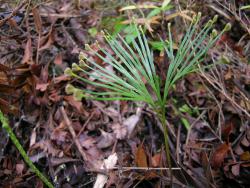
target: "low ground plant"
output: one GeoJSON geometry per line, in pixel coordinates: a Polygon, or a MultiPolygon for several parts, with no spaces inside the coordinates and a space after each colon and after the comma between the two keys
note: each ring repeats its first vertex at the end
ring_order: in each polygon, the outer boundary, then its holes
{"type": "Polygon", "coordinates": [[[219,33],[213,29],[213,25],[217,21],[218,15],[210,20],[200,29],[199,24],[201,16],[199,12],[193,19],[184,36],[178,46],[178,50],[174,50],[173,44],[174,44],[171,33],[171,25],[168,23],[168,44],[164,46],[169,62],[168,70],[166,70],[166,78],[164,81],[157,73],[154,62],[153,53],[149,48],[148,41],[141,27],[136,27],[137,38],[132,41],[130,46],[119,34],[116,38],[110,35],[105,33],[106,40],[115,55],[111,55],[106,49],[101,48],[97,51],[86,45],[87,49],[101,60],[107,65],[111,66],[113,70],[107,69],[106,67],[99,64],[92,59],[81,54],[79,56],[80,61],[79,64],[72,64],[72,69],[67,68],[64,73],[78,79],[88,85],[94,86],[93,89],[82,89],[76,88],[72,85],[67,85],[66,90],[67,94],[73,94],[79,101],[83,98],[91,100],[120,100],[141,101],[147,103],[155,112],[161,122],[163,130],[166,154],[168,165],[171,169],[170,150],[168,140],[168,130],[166,126],[166,105],[169,92],[176,82],[188,74],[199,70],[199,65],[204,59],[208,51],[222,35],[222,34],[230,29],[230,24],[227,24],[223,30],[219,33]]]}

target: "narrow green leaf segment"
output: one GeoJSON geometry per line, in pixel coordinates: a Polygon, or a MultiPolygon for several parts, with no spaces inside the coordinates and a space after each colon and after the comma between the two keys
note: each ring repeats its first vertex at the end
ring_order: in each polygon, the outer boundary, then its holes
{"type": "MultiPolygon", "coordinates": [[[[92,89],[79,89],[71,85],[66,86],[66,94],[73,94],[78,101],[83,98],[95,100],[122,100],[141,101],[147,103],[156,113],[162,124],[164,132],[165,148],[167,157],[168,165],[171,169],[170,151],[168,141],[168,130],[166,126],[166,111],[165,107],[169,91],[178,80],[188,74],[199,70],[198,65],[204,58],[207,52],[221,36],[221,35],[232,27],[228,23],[220,33],[213,29],[213,25],[217,20],[218,16],[216,16],[205,24],[202,29],[198,28],[202,13],[198,13],[193,19],[186,33],[178,46],[178,50],[174,51],[174,44],[171,32],[171,24],[168,25],[168,45],[163,41],[164,47],[170,63],[166,75],[166,80],[162,80],[157,73],[154,63],[153,53],[150,49],[144,33],[141,27],[136,27],[137,38],[133,39],[130,46],[120,35],[116,38],[104,33],[104,37],[112,50],[113,54],[102,48],[97,51],[86,45],[86,49],[103,61],[103,66],[94,61],[91,57],[86,57],[82,52],[79,56],[79,64],[72,64],[72,69],[68,68],[64,71],[66,75],[76,78],[85,83],[91,86],[92,89]],[[106,67],[113,67],[113,70],[106,67]]],[[[170,175],[172,180],[172,172],[170,169],[170,175]]]]}
{"type": "Polygon", "coordinates": [[[0,109],[0,120],[2,124],[2,127],[6,130],[9,135],[11,140],[18,150],[24,159],[25,161],[31,169],[44,183],[46,185],[50,188],[51,188],[55,187],[50,182],[39,170],[33,163],[30,159],[29,157],[20,143],[16,137],[14,133],[9,125],[7,118],[4,115],[0,109]]]}

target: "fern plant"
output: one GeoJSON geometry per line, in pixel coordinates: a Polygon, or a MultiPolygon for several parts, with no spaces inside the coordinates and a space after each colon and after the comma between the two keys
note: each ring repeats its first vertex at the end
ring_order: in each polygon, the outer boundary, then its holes
{"type": "Polygon", "coordinates": [[[170,154],[168,140],[168,130],[166,126],[166,111],[165,107],[169,91],[176,82],[187,74],[198,70],[198,64],[203,60],[206,53],[220,37],[224,32],[229,30],[231,26],[228,23],[223,30],[218,34],[213,28],[213,24],[217,21],[217,16],[207,22],[201,30],[197,33],[199,21],[202,13],[198,13],[194,18],[180,44],[176,53],[173,49],[173,41],[171,33],[171,27],[169,23],[168,28],[168,35],[169,41],[168,46],[165,46],[165,50],[170,62],[169,68],[166,72],[166,80],[162,80],[157,73],[154,63],[153,53],[150,49],[146,38],[141,27],[136,27],[137,39],[132,41],[132,46],[128,45],[124,39],[119,35],[115,38],[106,33],[105,36],[107,42],[115,55],[111,55],[107,50],[100,48],[99,53],[93,49],[88,44],[86,47],[99,58],[108,65],[112,66],[115,71],[111,71],[100,65],[92,59],[80,54],[79,56],[80,64],[72,63],[72,69],[68,68],[65,70],[65,74],[76,78],[96,88],[101,88],[102,91],[85,89],[78,89],[71,85],[66,85],[66,92],[73,95],[78,99],[85,98],[95,100],[119,100],[142,101],[148,104],[156,113],[162,125],[164,134],[165,147],[168,165],[171,168],[170,154]],[[80,72],[85,74],[87,78],[79,75],[80,72]]]}

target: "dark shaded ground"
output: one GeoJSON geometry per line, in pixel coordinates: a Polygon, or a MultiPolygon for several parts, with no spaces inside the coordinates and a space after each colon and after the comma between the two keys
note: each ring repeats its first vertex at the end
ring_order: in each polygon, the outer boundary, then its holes
{"type": "MultiPolygon", "coordinates": [[[[56,187],[92,187],[100,168],[100,162],[116,151],[118,158],[117,166],[121,169],[108,172],[108,187],[166,187],[169,182],[169,176],[166,170],[139,170],[138,167],[167,167],[163,143],[163,135],[155,115],[147,106],[126,101],[100,102],[85,100],[78,102],[64,91],[67,83],[71,83],[79,87],[87,87],[78,81],[64,76],[64,69],[78,62],[78,55],[81,50],[85,53],[84,44],[88,43],[97,49],[95,39],[103,47],[107,46],[99,31],[106,29],[111,33],[117,32],[120,28],[125,28],[123,34],[128,36],[126,24],[134,15],[142,25],[146,25],[150,42],[159,41],[159,36],[167,40],[166,29],[167,23],[172,22],[174,40],[179,42],[193,12],[202,12],[204,22],[218,13],[219,20],[216,26],[220,31],[228,21],[232,24],[232,30],[223,36],[207,56],[204,64],[217,64],[203,72],[192,74],[179,82],[170,94],[167,106],[167,116],[173,165],[180,167],[182,171],[175,171],[174,187],[249,187],[250,169],[250,66],[250,26],[249,9],[239,10],[245,5],[250,5],[247,1],[228,2],[222,1],[199,1],[192,3],[181,1],[172,2],[173,7],[150,18],[142,19],[142,12],[147,16],[152,9],[148,8],[124,11],[118,11],[128,5],[138,5],[153,4],[160,7],[162,2],[130,1],[113,1],[108,3],[104,1],[74,1],[60,0],[56,1],[37,1],[29,5],[27,0],[20,5],[9,2],[0,2],[0,108],[9,118],[10,123],[18,138],[37,167],[53,181],[56,187]],[[76,134],[74,139],[66,124],[68,118],[76,134]],[[82,148],[77,147],[73,140],[76,139],[82,148]],[[132,171],[121,167],[134,167],[132,171]],[[62,116],[62,109],[66,111],[66,116],[62,116]],[[181,10],[183,14],[176,14],[181,10]]],[[[43,187],[42,182],[31,173],[18,152],[0,127],[0,187],[43,187]]],[[[155,50],[155,61],[159,72],[163,77],[167,69],[168,60],[164,53],[155,50]]],[[[92,54],[88,54],[101,64],[101,60],[92,54]]],[[[152,42],[153,48],[157,48],[152,42]]]]}

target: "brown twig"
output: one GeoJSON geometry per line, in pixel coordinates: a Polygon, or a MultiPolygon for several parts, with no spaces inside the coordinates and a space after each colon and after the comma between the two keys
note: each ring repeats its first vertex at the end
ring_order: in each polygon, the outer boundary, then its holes
{"type": "Polygon", "coordinates": [[[4,24],[14,16],[15,16],[20,9],[27,3],[27,0],[26,0],[19,5],[19,6],[14,9],[10,15],[5,18],[1,20],[0,21],[0,27],[4,24]]]}
{"type": "Polygon", "coordinates": [[[63,106],[61,106],[60,109],[60,111],[63,117],[63,119],[70,132],[77,147],[79,151],[82,156],[84,161],[87,161],[88,159],[88,158],[84,151],[83,150],[83,149],[78,139],[77,138],[75,131],[72,126],[72,124],[70,120],[67,115],[63,106]]]}

